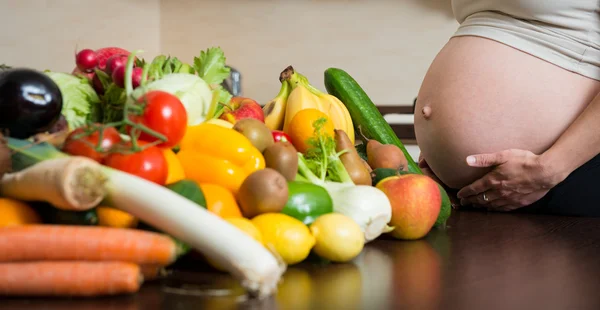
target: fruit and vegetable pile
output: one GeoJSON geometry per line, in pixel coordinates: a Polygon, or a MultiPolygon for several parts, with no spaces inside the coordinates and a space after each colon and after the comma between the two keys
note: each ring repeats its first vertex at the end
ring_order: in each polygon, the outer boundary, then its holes
{"type": "Polygon", "coordinates": [[[313,256],[335,263],[347,263],[359,255],[367,242],[386,236],[392,239],[413,240],[423,238],[434,227],[443,227],[451,212],[447,192],[431,178],[423,175],[396,135],[358,83],[342,69],[330,68],[325,71],[326,92],[313,87],[307,78],[290,66],[280,72],[281,91],[264,106],[248,97],[234,97],[221,85],[230,73],[223,51],[216,46],[203,51],[189,63],[163,54],[151,60],[142,59],[142,52],[110,47],[96,50],[84,49],[75,54],[75,69],[69,73],[7,67],[0,72],[0,125],[3,135],[0,150],[0,294],[93,296],[136,292],[144,282],[155,278],[167,267],[189,252],[200,254],[211,267],[234,275],[251,294],[260,297],[273,295],[287,266],[300,263],[313,256]]]}

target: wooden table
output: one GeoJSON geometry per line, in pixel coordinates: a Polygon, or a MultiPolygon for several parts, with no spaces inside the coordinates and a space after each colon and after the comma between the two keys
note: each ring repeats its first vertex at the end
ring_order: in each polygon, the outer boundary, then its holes
{"type": "Polygon", "coordinates": [[[246,300],[240,287],[229,276],[205,270],[199,263],[187,263],[162,282],[146,284],[140,293],[132,296],[79,300],[57,299],[0,299],[0,309],[47,309],[116,309],[123,310],[178,309],[429,309],[600,309],[600,219],[521,215],[494,214],[461,211],[452,216],[446,231],[433,230],[425,240],[409,242],[382,239],[369,244],[353,264],[325,265],[314,263],[289,268],[277,296],[260,302],[246,300]],[[181,292],[184,285],[193,286],[193,294],[181,292]],[[207,297],[218,293],[230,295],[222,297],[207,297]]]}

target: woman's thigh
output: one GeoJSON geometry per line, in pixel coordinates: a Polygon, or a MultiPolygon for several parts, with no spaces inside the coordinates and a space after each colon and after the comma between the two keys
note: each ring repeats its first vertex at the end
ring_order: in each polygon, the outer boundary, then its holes
{"type": "Polygon", "coordinates": [[[570,174],[567,178],[552,189],[548,194],[538,201],[530,206],[521,209],[520,212],[551,214],[562,215],[579,216],[600,217],[600,154],[599,154],[570,174]]]}

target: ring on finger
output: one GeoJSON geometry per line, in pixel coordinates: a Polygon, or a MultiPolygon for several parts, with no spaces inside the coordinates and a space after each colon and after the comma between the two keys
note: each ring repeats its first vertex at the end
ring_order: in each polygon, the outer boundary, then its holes
{"type": "Polygon", "coordinates": [[[486,194],[486,192],[483,192],[482,197],[483,201],[488,202],[489,200],[489,199],[486,194]]]}

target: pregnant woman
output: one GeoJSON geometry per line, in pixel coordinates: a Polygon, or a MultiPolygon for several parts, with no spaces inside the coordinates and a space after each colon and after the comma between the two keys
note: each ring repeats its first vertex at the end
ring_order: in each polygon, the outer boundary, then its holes
{"type": "Polygon", "coordinates": [[[600,87],[600,2],[596,0],[545,1],[537,0],[452,0],[453,11],[460,27],[434,60],[425,77],[417,98],[415,118],[415,133],[421,152],[419,164],[425,172],[452,189],[461,205],[500,211],[516,210],[567,215],[600,216],[600,87]]]}

